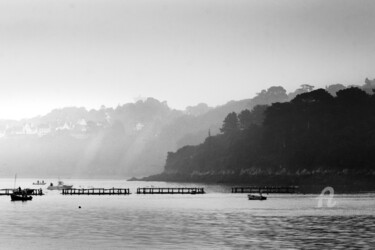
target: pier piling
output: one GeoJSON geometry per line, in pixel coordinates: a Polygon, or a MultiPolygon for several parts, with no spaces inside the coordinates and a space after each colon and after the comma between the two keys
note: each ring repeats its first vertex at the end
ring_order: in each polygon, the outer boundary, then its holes
{"type": "Polygon", "coordinates": [[[266,194],[273,193],[280,193],[287,194],[296,193],[298,186],[251,186],[247,187],[232,187],[232,193],[268,193],[266,194]]]}
{"type": "Polygon", "coordinates": [[[95,188],[83,189],[85,188],[79,189],[74,188],[70,189],[62,189],[62,190],[61,194],[66,195],[127,195],[131,194],[129,189],[123,188],[111,188],[107,189],[103,188],[95,188]]]}
{"type": "Polygon", "coordinates": [[[163,188],[154,187],[150,188],[137,188],[137,194],[203,194],[205,193],[204,188],[185,188],[187,187],[180,188],[163,188]]]}

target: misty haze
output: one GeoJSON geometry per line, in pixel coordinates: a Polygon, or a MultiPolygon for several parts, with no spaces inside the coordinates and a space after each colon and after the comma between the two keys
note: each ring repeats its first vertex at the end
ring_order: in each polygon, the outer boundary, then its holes
{"type": "Polygon", "coordinates": [[[375,49],[375,2],[368,0],[358,1],[238,0],[125,1],[113,0],[10,1],[0,1],[0,226],[0,249],[323,249],[371,249],[375,244],[375,155],[375,63],[373,56],[375,49]]]}

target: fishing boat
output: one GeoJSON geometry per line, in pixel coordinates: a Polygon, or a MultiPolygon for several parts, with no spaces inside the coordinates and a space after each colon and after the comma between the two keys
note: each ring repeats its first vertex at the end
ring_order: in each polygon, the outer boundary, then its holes
{"type": "Polygon", "coordinates": [[[32,196],[27,196],[11,194],[11,201],[23,201],[32,200],[32,196]]]}
{"type": "Polygon", "coordinates": [[[33,185],[45,185],[46,183],[46,181],[45,183],[43,179],[40,183],[39,179],[37,182],[33,183],[33,185]]]}
{"type": "Polygon", "coordinates": [[[20,188],[16,189],[14,189],[12,194],[10,195],[11,197],[11,201],[23,201],[32,200],[32,196],[30,194],[34,191],[31,189],[25,189],[23,190],[20,188]]]}
{"type": "Polygon", "coordinates": [[[20,195],[16,194],[12,194],[10,195],[11,197],[11,201],[23,201],[32,200],[32,196],[29,196],[25,194],[20,195]]]}
{"type": "Polygon", "coordinates": [[[262,194],[258,195],[249,194],[248,197],[249,200],[266,200],[267,198],[267,197],[260,195],[262,194]]]}
{"type": "Polygon", "coordinates": [[[23,194],[27,195],[31,195],[34,191],[34,189],[30,189],[26,188],[27,189],[21,189],[21,187],[18,188],[13,190],[13,194],[16,195],[23,195],[23,194]]]}
{"type": "Polygon", "coordinates": [[[15,188],[16,185],[17,175],[16,173],[15,176],[13,191],[10,195],[11,197],[11,201],[23,201],[32,200],[32,196],[31,195],[34,191],[34,189],[21,189],[21,187],[17,188],[15,188]]]}
{"type": "Polygon", "coordinates": [[[58,184],[56,186],[51,183],[50,184],[47,188],[49,190],[55,190],[70,189],[74,186],[72,185],[66,185],[62,182],[64,181],[58,181],[58,184]]]}

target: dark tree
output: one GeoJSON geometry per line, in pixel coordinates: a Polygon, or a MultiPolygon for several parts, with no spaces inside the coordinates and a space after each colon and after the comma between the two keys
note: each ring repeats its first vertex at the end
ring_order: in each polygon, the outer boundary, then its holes
{"type": "Polygon", "coordinates": [[[364,91],[358,88],[353,87],[342,90],[341,90],[337,92],[337,98],[338,102],[344,105],[356,105],[361,103],[365,101],[369,98],[369,95],[364,91]]]}
{"type": "Polygon", "coordinates": [[[258,105],[254,107],[252,111],[246,110],[241,111],[241,112],[238,116],[240,129],[246,129],[250,127],[252,125],[256,125],[261,126],[263,123],[265,116],[265,110],[266,110],[268,106],[266,105],[258,105]]]}
{"type": "Polygon", "coordinates": [[[241,111],[239,115],[238,113],[238,118],[240,126],[240,129],[244,129],[249,127],[252,121],[251,122],[252,115],[251,117],[251,113],[250,111],[246,109],[246,110],[241,111]]]}
{"type": "Polygon", "coordinates": [[[254,124],[260,126],[262,125],[265,118],[265,111],[267,110],[268,106],[266,105],[256,105],[251,112],[251,124],[254,124]]]}
{"type": "Polygon", "coordinates": [[[297,103],[302,103],[321,102],[329,102],[333,100],[333,97],[326,91],[322,89],[320,89],[313,91],[304,93],[296,96],[292,101],[292,102],[297,103]]]}
{"type": "Polygon", "coordinates": [[[233,113],[229,113],[225,119],[224,118],[222,129],[221,127],[220,131],[225,134],[228,133],[239,130],[239,123],[237,115],[235,112],[231,112],[233,113]]]}

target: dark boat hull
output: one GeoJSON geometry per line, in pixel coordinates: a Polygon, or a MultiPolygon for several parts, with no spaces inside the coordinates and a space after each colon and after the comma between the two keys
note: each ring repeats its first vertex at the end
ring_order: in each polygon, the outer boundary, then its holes
{"type": "Polygon", "coordinates": [[[13,194],[11,194],[11,201],[23,201],[32,200],[32,196],[25,196],[13,194]]]}
{"type": "Polygon", "coordinates": [[[252,195],[249,194],[248,197],[249,200],[265,200],[268,198],[264,196],[252,195]]]}

